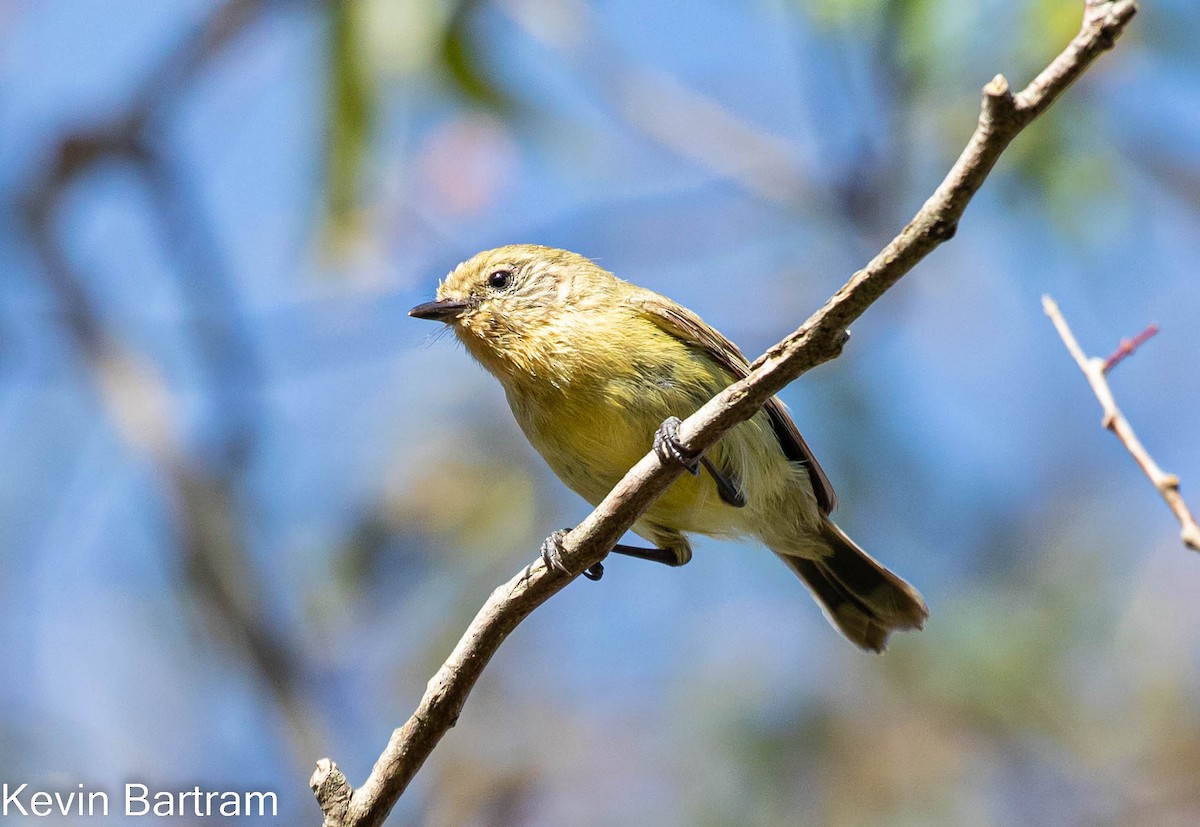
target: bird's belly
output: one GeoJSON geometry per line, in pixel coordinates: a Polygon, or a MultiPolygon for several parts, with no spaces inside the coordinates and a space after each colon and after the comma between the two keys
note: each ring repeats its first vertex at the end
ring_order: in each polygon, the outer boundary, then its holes
{"type": "MultiPolygon", "coordinates": [[[[691,411],[671,411],[642,403],[636,410],[611,404],[543,405],[510,397],[514,414],[527,437],[555,473],[566,485],[593,505],[598,504],[636,463],[651,450],[655,432],[663,420],[673,414],[686,417],[691,411]]],[[[684,473],[646,512],[643,520],[680,530],[718,536],[742,535],[743,512],[720,500],[714,480],[703,470],[699,476],[684,473]]]]}

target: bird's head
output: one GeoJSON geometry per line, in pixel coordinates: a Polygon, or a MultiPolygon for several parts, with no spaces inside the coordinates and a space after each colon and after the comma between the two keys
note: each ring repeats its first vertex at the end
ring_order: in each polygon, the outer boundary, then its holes
{"type": "Polygon", "coordinates": [[[531,336],[546,325],[554,324],[561,314],[576,307],[581,297],[594,292],[608,274],[583,256],[568,251],[533,245],[512,245],[482,252],[460,264],[439,284],[435,301],[420,304],[409,311],[409,316],[439,321],[451,325],[462,340],[470,346],[477,344],[500,348],[510,345],[514,337],[531,336]]]}
{"type": "Polygon", "coordinates": [[[584,319],[577,314],[606,300],[618,280],[588,259],[573,252],[534,245],[512,245],[482,252],[457,266],[439,285],[435,300],[410,309],[409,316],[448,323],[471,353],[493,372],[503,373],[514,359],[522,364],[553,356],[547,346],[584,319]]]}

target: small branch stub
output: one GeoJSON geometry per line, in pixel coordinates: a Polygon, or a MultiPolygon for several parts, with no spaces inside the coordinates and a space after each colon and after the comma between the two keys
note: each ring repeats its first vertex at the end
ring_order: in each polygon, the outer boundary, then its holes
{"type": "Polygon", "coordinates": [[[982,116],[985,122],[994,121],[999,118],[1011,118],[1017,111],[1016,101],[1006,78],[1001,74],[997,74],[983,89],[984,102],[982,116]]]}
{"type": "Polygon", "coordinates": [[[1106,360],[1098,357],[1087,357],[1072,332],[1058,306],[1049,296],[1043,296],[1043,309],[1056,328],[1066,348],[1089,382],[1102,408],[1102,426],[1116,436],[1139,465],[1171,509],[1181,525],[1181,540],[1189,548],[1200,552],[1200,528],[1180,494],[1178,476],[1163,471],[1148,453],[1119,409],[1107,380],[1107,371],[1134,352],[1136,348],[1158,332],[1158,327],[1153,324],[1132,340],[1124,340],[1116,352],[1106,360]]]}
{"type": "Polygon", "coordinates": [[[310,779],[310,785],[325,816],[324,827],[342,827],[346,824],[352,792],[350,783],[334,762],[327,758],[322,758],[317,763],[317,767],[310,779]]]}

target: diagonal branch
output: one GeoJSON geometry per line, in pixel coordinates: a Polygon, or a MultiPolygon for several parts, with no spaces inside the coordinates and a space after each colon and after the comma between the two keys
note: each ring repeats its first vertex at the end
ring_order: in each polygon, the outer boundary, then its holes
{"type": "MultiPolygon", "coordinates": [[[[1057,304],[1048,296],[1042,296],[1043,308],[1055,326],[1067,349],[1089,382],[1103,410],[1102,425],[1119,439],[1169,506],[1181,525],[1181,541],[1190,548],[1200,552],[1200,528],[1180,494],[1180,482],[1177,476],[1163,471],[1145,449],[1117,405],[1106,375],[1117,356],[1132,352],[1136,345],[1124,342],[1121,349],[1108,360],[1098,357],[1087,357],[1075,338],[1057,304]]],[[[1150,334],[1143,333],[1138,339],[1145,340],[1150,334]]],[[[1152,326],[1147,331],[1158,329],[1152,326]]]]}
{"type": "MultiPolygon", "coordinates": [[[[1137,11],[1134,0],[1087,0],[1082,28],[1066,49],[1021,92],[1013,96],[1004,77],[997,75],[985,88],[977,130],[945,179],[901,233],[799,328],[756,361],[749,376],[724,390],[681,424],[678,437],[684,451],[702,453],[735,425],[750,418],[773,395],[806,371],[837,356],[848,337],[848,326],[936,246],[952,237],[965,207],[1012,139],[1077,79],[1098,56],[1111,47],[1137,11]]],[[[414,715],[393,734],[364,785],[354,791],[333,762],[323,758],[310,781],[325,814],[325,827],[380,825],[442,736],[454,725],[469,693],[498,647],[524,618],[574,579],[536,561],[513,579],[493,591],[449,657],[432,679],[414,715]]],[[[637,464],[581,524],[565,536],[562,560],[577,573],[598,562],[681,472],[679,465],[665,465],[652,451],[637,464]]]]}

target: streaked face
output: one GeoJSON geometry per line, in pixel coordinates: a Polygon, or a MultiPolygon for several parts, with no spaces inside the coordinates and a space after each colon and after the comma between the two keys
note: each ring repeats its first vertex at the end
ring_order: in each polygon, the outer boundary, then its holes
{"type": "Polygon", "coordinates": [[[572,275],[581,263],[592,266],[590,262],[573,253],[530,245],[515,245],[482,252],[457,266],[438,287],[436,301],[421,304],[408,312],[414,317],[441,321],[451,325],[467,345],[486,343],[492,347],[504,347],[514,337],[528,333],[531,325],[544,325],[557,308],[568,306],[569,298],[566,294],[573,282],[572,275]]]}

